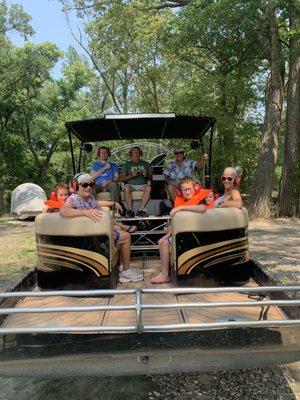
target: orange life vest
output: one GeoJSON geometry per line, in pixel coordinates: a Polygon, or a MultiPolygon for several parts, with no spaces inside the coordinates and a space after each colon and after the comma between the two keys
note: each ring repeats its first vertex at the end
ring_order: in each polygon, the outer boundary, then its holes
{"type": "Polygon", "coordinates": [[[175,198],[174,204],[174,208],[176,208],[180,206],[184,206],[199,205],[199,203],[207,197],[212,191],[211,189],[197,189],[199,190],[195,190],[195,194],[191,199],[187,200],[182,196],[184,195],[177,195],[175,198]]]}
{"type": "Polygon", "coordinates": [[[64,204],[62,200],[61,199],[57,200],[55,200],[49,199],[51,200],[46,200],[45,199],[44,204],[50,208],[54,209],[58,209],[62,208],[63,204],[64,204]]]}

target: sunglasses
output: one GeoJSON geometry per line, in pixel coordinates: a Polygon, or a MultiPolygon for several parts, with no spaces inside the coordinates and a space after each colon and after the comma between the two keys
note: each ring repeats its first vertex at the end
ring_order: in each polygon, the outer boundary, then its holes
{"type": "Polygon", "coordinates": [[[182,151],[178,152],[174,152],[175,155],[182,154],[184,154],[184,152],[182,151]]]}
{"type": "Polygon", "coordinates": [[[234,179],[231,177],[227,177],[223,176],[221,177],[222,181],[226,181],[226,180],[230,182],[234,179]]]}
{"type": "Polygon", "coordinates": [[[90,183],[83,183],[79,185],[82,186],[84,188],[90,187],[93,188],[94,187],[94,183],[92,182],[90,183]]]}

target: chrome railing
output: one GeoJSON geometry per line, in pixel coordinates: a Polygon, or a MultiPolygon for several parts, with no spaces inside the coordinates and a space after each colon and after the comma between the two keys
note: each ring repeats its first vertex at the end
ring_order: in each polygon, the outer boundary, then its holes
{"type": "Polygon", "coordinates": [[[233,320],[204,323],[188,323],[149,325],[143,323],[143,310],[159,310],[174,309],[178,310],[223,307],[267,307],[271,306],[282,307],[299,307],[300,300],[295,299],[273,300],[251,299],[247,301],[213,301],[177,303],[143,303],[143,295],[156,294],[171,294],[175,295],[186,294],[198,294],[239,292],[245,294],[265,294],[275,292],[291,293],[294,298],[300,290],[300,286],[266,286],[261,287],[183,288],[151,289],[146,288],[138,289],[112,290],[91,290],[77,291],[73,290],[63,291],[19,292],[8,292],[0,293],[0,299],[34,297],[70,296],[75,297],[95,297],[133,295],[133,304],[82,306],[34,307],[14,307],[10,308],[0,307],[0,314],[5,315],[21,314],[52,313],[120,311],[131,310],[135,312],[135,324],[129,325],[120,325],[60,326],[36,327],[0,327],[0,334],[51,333],[86,333],[91,332],[95,333],[114,332],[123,333],[128,332],[183,331],[234,328],[296,326],[300,326],[300,319],[259,320],[255,321],[243,320],[237,321],[233,320]]]}

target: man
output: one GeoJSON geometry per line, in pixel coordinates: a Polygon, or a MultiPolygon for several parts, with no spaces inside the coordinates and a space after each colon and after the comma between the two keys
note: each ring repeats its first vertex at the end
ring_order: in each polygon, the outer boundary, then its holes
{"type": "Polygon", "coordinates": [[[92,170],[91,175],[95,182],[95,193],[105,191],[110,192],[111,200],[118,203],[120,200],[119,175],[119,169],[117,164],[108,161],[111,154],[109,148],[102,146],[97,149],[97,157],[100,159],[92,164],[92,170]]]}
{"type": "Polygon", "coordinates": [[[145,207],[150,198],[151,188],[151,175],[152,171],[149,163],[140,159],[143,154],[141,150],[138,146],[135,146],[130,150],[129,155],[131,160],[125,163],[122,167],[120,173],[120,177],[121,181],[125,184],[123,188],[124,192],[124,195],[128,208],[126,215],[127,218],[131,218],[135,216],[133,209],[132,192],[133,190],[137,191],[139,190],[143,191],[143,195],[141,201],[141,205],[136,214],[137,216],[142,217],[147,217],[148,215],[145,209],[145,207]]]}
{"type": "Polygon", "coordinates": [[[186,157],[184,148],[180,146],[174,149],[175,160],[167,165],[163,172],[165,176],[165,180],[167,184],[167,190],[170,198],[173,203],[176,195],[177,184],[180,179],[186,176],[192,177],[196,169],[203,167],[204,163],[208,158],[208,154],[203,154],[202,158],[197,161],[190,159],[186,157]]]}

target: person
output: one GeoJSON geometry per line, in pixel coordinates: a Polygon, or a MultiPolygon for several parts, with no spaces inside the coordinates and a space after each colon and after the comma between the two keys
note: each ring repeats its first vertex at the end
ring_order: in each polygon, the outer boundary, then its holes
{"type": "MultiPolygon", "coordinates": [[[[97,201],[92,195],[94,184],[92,176],[86,173],[81,173],[74,176],[75,189],[75,193],[70,196],[60,210],[60,216],[68,218],[83,216],[90,218],[94,222],[99,221],[101,218],[103,213],[102,206],[110,206],[115,202],[109,201],[97,201]]],[[[115,240],[116,244],[120,249],[120,254],[122,262],[122,271],[119,276],[119,281],[123,283],[139,281],[143,280],[143,276],[133,270],[130,266],[131,234],[119,228],[119,225],[114,224],[114,228],[115,240]]],[[[122,210],[122,208],[119,203],[116,203],[116,208],[122,210]]]]}
{"type": "Polygon", "coordinates": [[[50,194],[50,198],[43,203],[45,203],[45,207],[42,212],[51,212],[56,211],[61,208],[69,196],[70,194],[70,189],[69,187],[66,183],[62,182],[58,182],[54,187],[51,193],[50,194]]]}
{"type": "Polygon", "coordinates": [[[97,156],[99,160],[93,163],[91,170],[91,175],[95,182],[95,186],[94,193],[105,191],[106,192],[110,192],[111,200],[114,202],[119,202],[120,198],[119,175],[119,169],[116,163],[110,162],[109,159],[111,153],[109,148],[105,146],[100,146],[97,150],[97,156]]]}
{"type": "Polygon", "coordinates": [[[236,181],[236,186],[240,189],[241,184],[243,175],[243,169],[239,166],[235,166],[234,169],[236,170],[237,174],[237,178],[235,179],[236,181]]]}
{"type": "Polygon", "coordinates": [[[224,169],[221,179],[225,189],[224,194],[214,201],[214,206],[219,208],[228,207],[234,207],[241,208],[243,207],[243,203],[240,192],[237,185],[239,183],[237,182],[239,175],[235,168],[229,167],[224,169]]]}
{"type": "Polygon", "coordinates": [[[165,180],[167,185],[167,191],[170,199],[173,203],[176,196],[176,192],[178,181],[185,176],[193,177],[193,174],[196,169],[203,167],[204,163],[208,158],[207,153],[203,154],[202,158],[197,161],[187,158],[184,148],[180,146],[174,149],[175,160],[167,165],[163,172],[165,176],[165,180]]]}
{"type": "MultiPolygon", "coordinates": [[[[199,204],[204,201],[207,196],[211,193],[211,189],[202,189],[198,187],[196,183],[192,178],[187,176],[182,178],[178,183],[180,191],[175,199],[174,206],[169,215],[172,217],[177,213],[181,211],[190,211],[200,213],[206,212],[206,204],[199,204]]],[[[169,246],[171,242],[171,238],[172,232],[171,227],[165,228],[166,234],[158,242],[161,264],[161,271],[158,275],[151,279],[151,283],[158,284],[166,283],[170,281],[169,268],[169,261],[170,257],[169,252],[169,246]]]]}
{"type": "Polygon", "coordinates": [[[133,207],[132,192],[133,190],[137,191],[139,190],[143,191],[143,194],[140,207],[137,212],[136,215],[140,217],[147,217],[148,215],[145,207],[148,202],[150,198],[151,190],[151,183],[152,171],[151,167],[149,163],[141,159],[143,153],[139,146],[135,146],[130,149],[129,155],[131,160],[125,163],[121,168],[120,174],[120,178],[124,185],[123,189],[124,191],[124,196],[128,207],[128,211],[124,217],[131,218],[135,217],[135,212],[134,214],[133,207]]]}

